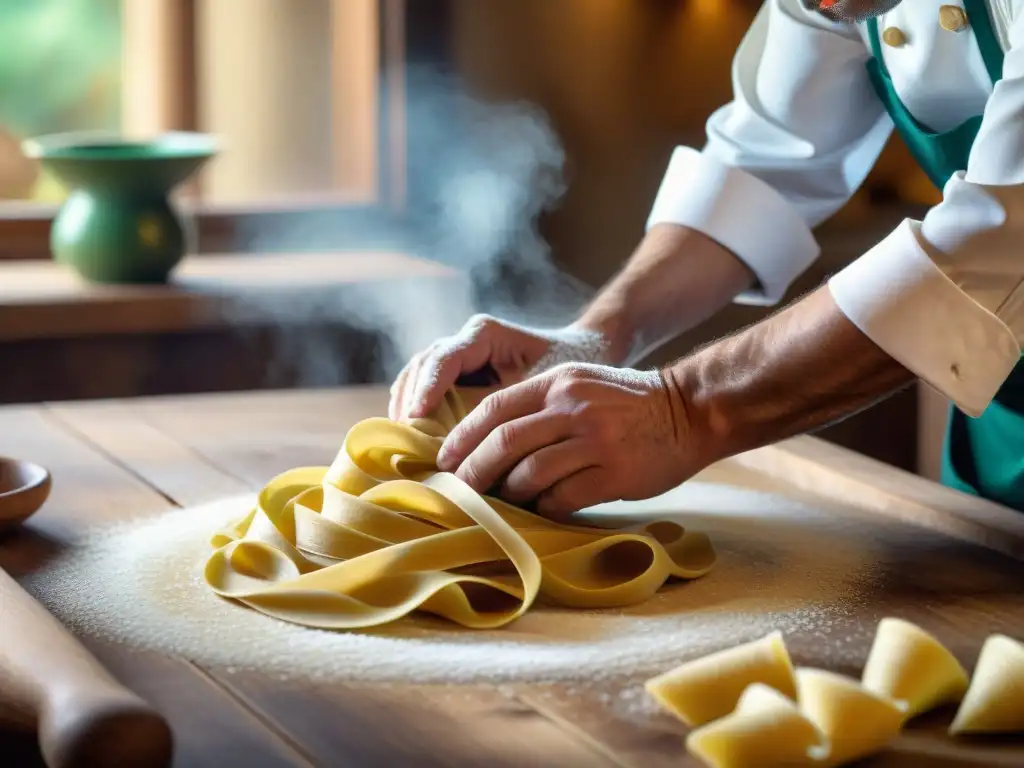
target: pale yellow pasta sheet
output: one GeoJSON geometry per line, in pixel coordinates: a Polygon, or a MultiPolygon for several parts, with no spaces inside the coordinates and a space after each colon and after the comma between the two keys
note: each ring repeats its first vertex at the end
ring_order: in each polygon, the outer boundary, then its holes
{"type": "Polygon", "coordinates": [[[451,390],[432,417],[401,424],[384,418],[369,418],[352,426],[332,466],[295,468],[271,480],[259,495],[256,507],[235,525],[212,536],[214,550],[205,567],[205,581],[215,593],[280,620],[323,629],[350,630],[384,625],[416,611],[434,614],[467,628],[485,629],[502,627],[527,612],[539,597],[567,607],[600,608],[624,606],[648,600],[668,579],[693,579],[710,571],[716,556],[707,536],[666,520],[615,530],[560,525],[491,497],[480,495],[452,474],[436,471],[436,456],[445,436],[467,414],[459,393],[451,390]]]}

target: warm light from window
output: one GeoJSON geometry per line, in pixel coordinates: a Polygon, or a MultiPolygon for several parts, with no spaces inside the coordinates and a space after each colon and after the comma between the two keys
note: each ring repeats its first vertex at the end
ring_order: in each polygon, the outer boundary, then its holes
{"type": "Polygon", "coordinates": [[[33,135],[76,130],[118,130],[121,98],[121,0],[34,0],[30,2],[0,3],[0,199],[55,201],[65,196],[62,187],[23,158],[19,141],[33,135]]]}

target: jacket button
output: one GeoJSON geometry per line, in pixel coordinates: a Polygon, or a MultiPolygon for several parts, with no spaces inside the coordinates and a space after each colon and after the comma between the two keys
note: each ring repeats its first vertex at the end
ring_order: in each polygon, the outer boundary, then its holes
{"type": "Polygon", "coordinates": [[[946,30],[952,32],[960,32],[967,28],[968,24],[968,19],[966,13],[961,7],[953,5],[942,5],[939,10],[939,22],[941,27],[946,30]]]}
{"type": "Polygon", "coordinates": [[[896,27],[887,27],[882,34],[882,39],[885,44],[896,48],[903,46],[907,41],[907,37],[903,31],[896,27]]]}

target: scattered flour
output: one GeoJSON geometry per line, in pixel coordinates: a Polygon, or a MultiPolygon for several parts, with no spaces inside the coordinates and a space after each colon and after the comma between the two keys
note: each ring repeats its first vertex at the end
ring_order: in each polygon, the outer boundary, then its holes
{"type": "MultiPolygon", "coordinates": [[[[77,632],[114,642],[178,655],[228,673],[253,669],[283,680],[451,683],[594,680],[655,674],[687,659],[760,636],[771,630],[825,639],[841,656],[844,639],[857,629],[852,617],[870,586],[877,562],[868,539],[859,540],[831,516],[772,495],[718,484],[691,482],[661,499],[627,507],[644,515],[677,516],[711,535],[721,558],[713,573],[692,582],[671,582],[649,602],[621,610],[575,611],[537,606],[515,624],[496,631],[468,631],[429,617],[414,617],[377,631],[337,633],[289,625],[216,597],[201,577],[212,532],[246,514],[253,497],[235,498],[86,532],[76,545],[22,583],[77,632]]],[[[626,506],[619,504],[596,510],[595,515],[621,515],[626,506]]]]}

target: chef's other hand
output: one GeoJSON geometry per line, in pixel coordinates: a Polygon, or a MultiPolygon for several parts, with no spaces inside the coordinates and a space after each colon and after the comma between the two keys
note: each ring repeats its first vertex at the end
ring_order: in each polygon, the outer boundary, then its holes
{"type": "Polygon", "coordinates": [[[701,456],[692,443],[679,395],[658,373],[589,364],[563,364],[488,396],[447,436],[437,460],[440,469],[453,472],[480,493],[491,492],[512,503],[523,505],[534,503],[538,513],[562,521],[575,511],[604,502],[622,499],[635,500],[653,497],[681,483],[697,470],[695,459],[701,456]]]}
{"type": "Polygon", "coordinates": [[[424,417],[438,405],[448,389],[458,383],[469,385],[505,386],[523,380],[529,371],[551,347],[553,340],[486,315],[476,315],[456,335],[439,340],[413,357],[397,377],[390,390],[389,417],[394,419],[424,417]],[[478,373],[474,380],[461,380],[478,373]]]}

